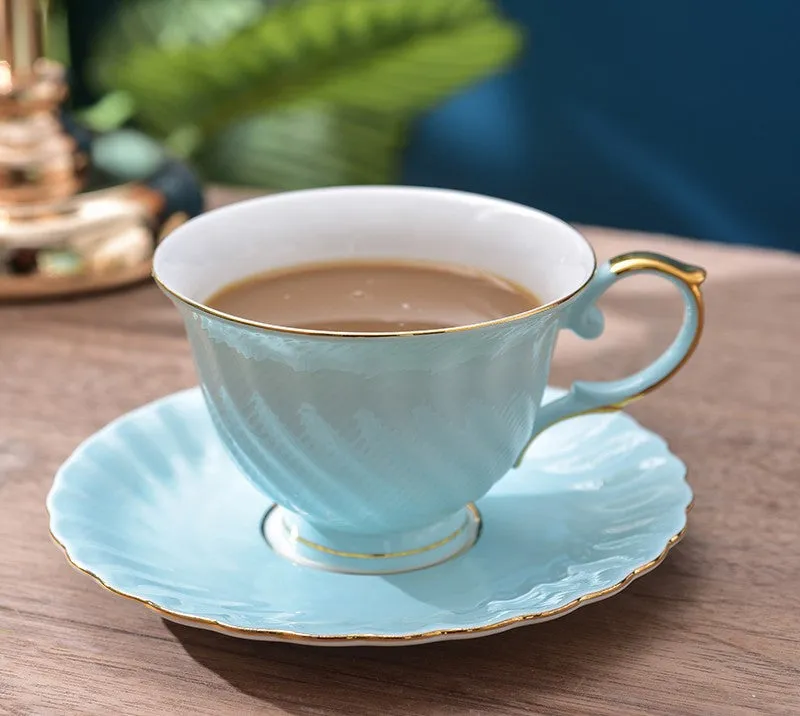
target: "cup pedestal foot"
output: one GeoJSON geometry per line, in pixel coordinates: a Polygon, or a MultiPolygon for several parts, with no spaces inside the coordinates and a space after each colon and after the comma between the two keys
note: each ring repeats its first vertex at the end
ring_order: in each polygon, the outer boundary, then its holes
{"type": "Polygon", "coordinates": [[[465,552],[477,541],[481,526],[480,514],[475,506],[470,504],[455,514],[433,525],[412,531],[378,535],[353,534],[327,530],[310,524],[293,513],[277,505],[270,508],[265,516],[262,526],[263,535],[269,546],[277,553],[299,564],[337,572],[362,575],[396,573],[418,570],[440,564],[465,552]]]}

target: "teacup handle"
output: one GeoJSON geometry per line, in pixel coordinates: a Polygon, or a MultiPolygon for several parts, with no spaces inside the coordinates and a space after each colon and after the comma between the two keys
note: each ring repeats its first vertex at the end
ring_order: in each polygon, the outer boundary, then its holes
{"type": "Polygon", "coordinates": [[[587,339],[597,338],[602,333],[604,325],[603,315],[594,304],[599,297],[620,279],[634,274],[652,274],[664,277],[678,287],[684,302],[684,313],[682,326],[672,344],[652,363],[633,375],[617,380],[597,382],[575,381],[565,396],[541,406],[536,417],[531,439],[516,462],[518,466],[530,442],[546,428],[565,419],[587,413],[618,410],[664,383],[680,369],[695,350],[703,328],[704,310],[700,286],[706,278],[705,270],[662,255],[648,252],[632,252],[612,258],[598,269],[588,285],[567,310],[562,326],[587,339]]]}

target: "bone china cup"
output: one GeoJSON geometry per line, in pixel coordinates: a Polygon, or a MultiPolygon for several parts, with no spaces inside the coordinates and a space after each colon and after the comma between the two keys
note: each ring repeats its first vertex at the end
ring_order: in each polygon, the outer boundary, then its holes
{"type": "Polygon", "coordinates": [[[438,564],[470,548],[482,529],[476,502],[514,466],[531,440],[554,422],[577,414],[620,407],[664,382],[683,365],[697,344],[702,328],[701,269],[650,252],[625,253],[597,267],[592,247],[575,228],[545,213],[501,200],[454,191],[402,187],[346,187],[286,193],[242,202],[197,217],[172,232],[157,249],[153,275],[184,318],[204,397],[219,436],[242,473],[273,503],[260,527],[269,546],[297,562],[349,573],[399,572],[438,564]],[[505,277],[533,291],[544,303],[531,311],[479,324],[429,331],[358,335],[262,324],[222,313],[203,303],[221,287],[254,274],[298,264],[354,258],[431,260],[477,267],[505,277]],[[678,287],[684,302],[684,321],[673,344],[649,366],[628,378],[605,382],[576,382],[565,396],[541,406],[557,335],[565,327],[585,338],[598,337],[604,324],[594,301],[620,278],[639,273],[661,275],[678,287]]]}

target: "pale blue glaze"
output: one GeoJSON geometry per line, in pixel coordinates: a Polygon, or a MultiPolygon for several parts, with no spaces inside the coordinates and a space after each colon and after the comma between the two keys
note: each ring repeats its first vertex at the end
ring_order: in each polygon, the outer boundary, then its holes
{"type": "MultiPolygon", "coordinates": [[[[281,638],[281,631],[305,638],[320,636],[362,637],[369,643],[384,637],[411,637],[437,630],[455,630],[454,636],[469,636],[457,630],[502,625],[505,620],[575,606],[576,600],[617,586],[643,566],[651,566],[684,528],[692,494],[685,480],[685,467],[668,449],[663,440],[623,413],[583,416],[554,426],[534,441],[520,469],[508,473],[478,504],[484,523],[481,538],[469,552],[438,567],[392,576],[354,576],[298,566],[269,550],[258,528],[271,500],[240,476],[214,430],[198,389],[172,395],[113,422],[81,445],[60,469],[48,499],[52,531],[78,567],[91,572],[113,589],[155,605],[177,619],[192,617],[219,622],[211,628],[239,627],[255,638],[281,638]]],[[[462,458],[455,447],[454,465],[462,458]]]]}
{"type": "MultiPolygon", "coordinates": [[[[600,383],[575,382],[568,395],[540,410],[558,330],[566,327],[589,339],[602,333],[603,319],[594,303],[619,278],[606,263],[574,298],[530,316],[467,330],[430,335],[371,338],[302,335],[246,325],[207,313],[176,299],[175,303],[183,315],[206,402],[223,443],[252,484],[296,516],[299,529],[330,548],[350,552],[395,552],[419,542],[423,534],[434,543],[451,531],[454,518],[463,522],[464,505],[480,500],[513,466],[531,437],[566,416],[624,401],[665,378],[685,357],[699,328],[699,316],[690,285],[659,272],[678,286],[685,300],[684,324],[672,346],[647,368],[625,379],[600,383]]],[[[430,554],[403,562],[410,569],[442,555],[430,554]]]]}
{"type": "MultiPolygon", "coordinates": [[[[679,278],[663,272],[646,270],[637,270],[620,276],[611,271],[609,263],[604,263],[598,270],[588,285],[568,307],[562,318],[562,325],[584,338],[595,338],[602,334],[604,324],[602,314],[595,305],[600,296],[618,281],[631,275],[651,274],[667,279],[679,289],[684,303],[683,323],[675,339],[665,352],[650,364],[635,374],[618,380],[594,382],[575,381],[566,396],[542,408],[537,414],[533,433],[538,434],[552,424],[564,418],[606,406],[624,403],[665,379],[676,370],[691,349],[701,327],[699,307],[692,293],[692,286],[679,278]]],[[[702,271],[693,267],[685,267],[695,271],[702,271]]]]}
{"type": "Polygon", "coordinates": [[[559,308],[505,324],[454,333],[383,338],[334,338],[291,334],[249,327],[206,314],[180,302],[197,370],[214,425],[240,469],[258,489],[309,522],[317,533],[327,532],[340,549],[349,550],[367,534],[378,538],[443,523],[483,495],[509,470],[530,437],[548,375],[551,354],[559,327],[559,308]]]}

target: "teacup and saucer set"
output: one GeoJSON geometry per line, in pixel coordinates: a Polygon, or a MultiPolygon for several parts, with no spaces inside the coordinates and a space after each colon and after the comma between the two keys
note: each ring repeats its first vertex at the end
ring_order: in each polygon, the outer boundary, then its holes
{"type": "Polygon", "coordinates": [[[170,620],[247,638],[329,645],[365,644],[394,645],[473,637],[558,617],[585,604],[611,596],[660,563],[683,535],[692,499],[684,465],[659,436],[643,428],[619,408],[665,382],[689,358],[702,332],[702,270],[650,252],[622,255],[598,267],[592,248],[577,230],[550,215],[505,201],[448,190],[394,187],[346,187],[295,192],[251,200],[204,214],[177,229],[161,243],[154,260],[154,277],[184,317],[201,387],[165,397],[119,418],[85,441],[58,471],[47,501],[51,532],[72,565],[111,591],[138,601],[170,620]],[[474,325],[429,330],[362,334],[267,325],[219,312],[204,303],[216,290],[254,274],[296,264],[354,258],[427,260],[476,266],[535,290],[543,304],[527,312],[474,325]],[[621,278],[640,273],[660,275],[676,285],[684,300],[684,321],[672,345],[648,367],[624,380],[574,383],[568,391],[547,387],[551,356],[561,328],[591,339],[602,333],[603,321],[594,301],[621,278]]]}

